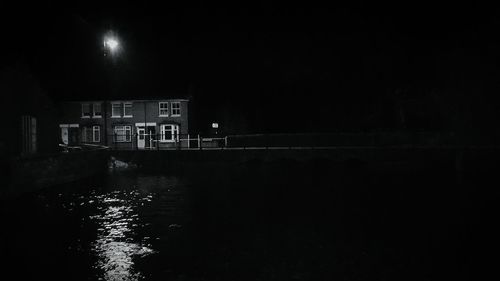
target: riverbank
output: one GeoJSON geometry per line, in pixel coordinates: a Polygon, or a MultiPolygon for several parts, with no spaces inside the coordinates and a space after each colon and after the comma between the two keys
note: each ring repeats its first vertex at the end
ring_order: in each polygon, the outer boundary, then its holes
{"type": "Polygon", "coordinates": [[[0,192],[0,198],[5,198],[47,187],[74,181],[112,170],[122,170],[139,169],[179,175],[197,175],[201,178],[210,177],[220,174],[238,174],[248,170],[254,172],[263,173],[275,167],[289,167],[294,169],[294,173],[308,173],[317,174],[321,171],[329,175],[360,174],[386,173],[415,174],[422,172],[446,175],[458,183],[469,180],[481,180],[495,174],[499,168],[497,163],[500,158],[500,149],[493,147],[335,147],[326,149],[294,149],[218,150],[121,151],[101,149],[95,150],[76,151],[47,155],[40,155],[12,160],[7,166],[7,183],[0,192]],[[108,167],[109,162],[116,164],[108,167]]]}
{"type": "Polygon", "coordinates": [[[75,151],[63,153],[43,154],[20,158],[11,159],[6,165],[6,183],[0,193],[0,199],[6,199],[18,196],[24,193],[30,192],[44,188],[71,182],[107,172],[108,153],[103,149],[97,149],[95,150],[75,151]]]}

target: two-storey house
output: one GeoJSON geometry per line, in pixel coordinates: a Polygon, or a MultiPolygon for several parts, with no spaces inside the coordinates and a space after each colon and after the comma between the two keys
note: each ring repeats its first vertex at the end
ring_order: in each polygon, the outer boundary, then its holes
{"type": "Polygon", "coordinates": [[[62,118],[59,125],[60,129],[61,142],[71,145],[80,144],[86,144],[103,145],[118,149],[155,149],[185,147],[189,144],[184,140],[188,133],[188,99],[150,99],[148,100],[74,101],[61,103],[62,118]]]}

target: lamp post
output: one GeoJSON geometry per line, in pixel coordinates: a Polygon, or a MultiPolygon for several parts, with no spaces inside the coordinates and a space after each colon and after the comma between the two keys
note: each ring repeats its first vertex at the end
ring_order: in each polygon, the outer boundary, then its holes
{"type": "MultiPolygon", "coordinates": [[[[112,95],[112,85],[111,68],[110,64],[114,64],[114,63],[118,56],[122,48],[119,39],[113,31],[109,31],[104,35],[102,43],[103,43],[103,49],[104,57],[109,57],[109,59],[105,59],[104,63],[105,63],[106,78],[107,94],[112,95]]],[[[104,140],[106,147],[108,144],[108,138],[107,115],[107,99],[105,94],[103,99],[104,107],[104,140]]]]}

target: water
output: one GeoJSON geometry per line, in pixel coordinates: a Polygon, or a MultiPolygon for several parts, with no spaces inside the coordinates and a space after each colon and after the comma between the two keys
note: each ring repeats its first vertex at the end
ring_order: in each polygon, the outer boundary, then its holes
{"type": "Polygon", "coordinates": [[[186,185],[177,178],[156,175],[152,176],[120,174],[104,178],[89,180],[25,196],[13,202],[4,210],[5,228],[11,230],[2,234],[4,245],[3,257],[8,259],[9,268],[16,269],[11,273],[35,279],[57,275],[61,277],[70,276],[72,280],[147,280],[147,264],[140,265],[150,256],[160,255],[158,249],[171,250],[172,246],[163,246],[164,242],[179,235],[188,215],[185,192],[186,185]]]}
{"type": "Polygon", "coordinates": [[[498,211],[498,193],[475,186],[477,179],[473,183],[457,185],[453,174],[445,171],[393,172],[374,172],[357,164],[337,166],[330,163],[310,163],[306,166],[292,162],[275,163],[265,167],[260,163],[250,162],[240,168],[212,167],[207,171],[186,171],[173,174],[150,172],[118,173],[45,190],[8,202],[2,206],[2,273],[15,276],[15,280],[340,280],[430,280],[453,279],[466,280],[492,273],[498,259],[487,254],[499,249],[495,227],[498,211]]]}

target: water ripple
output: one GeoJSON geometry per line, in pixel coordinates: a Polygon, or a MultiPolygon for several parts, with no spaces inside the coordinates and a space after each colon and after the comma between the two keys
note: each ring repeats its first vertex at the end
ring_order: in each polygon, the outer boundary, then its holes
{"type": "Polygon", "coordinates": [[[137,191],[114,191],[110,193],[94,196],[87,203],[96,203],[98,213],[90,216],[91,220],[97,223],[97,238],[91,246],[98,258],[95,268],[104,272],[101,280],[106,280],[113,281],[117,280],[130,281],[140,280],[145,277],[134,269],[134,258],[139,257],[143,257],[154,253],[154,250],[141,242],[137,242],[134,238],[137,229],[142,226],[139,220],[137,209],[138,205],[152,200],[152,195],[142,195],[137,191]]]}

